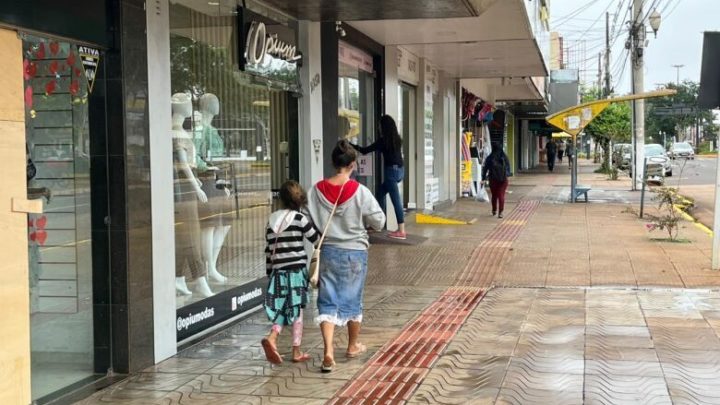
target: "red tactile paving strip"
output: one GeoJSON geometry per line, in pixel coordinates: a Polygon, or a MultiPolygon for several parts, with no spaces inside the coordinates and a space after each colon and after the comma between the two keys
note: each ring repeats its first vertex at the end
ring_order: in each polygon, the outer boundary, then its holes
{"type": "Polygon", "coordinates": [[[509,216],[504,219],[502,223],[490,232],[473,252],[467,265],[454,284],[458,286],[490,287],[498,271],[509,256],[511,243],[518,237],[528,219],[541,203],[539,201],[532,200],[519,203],[509,216]]]}
{"type": "Polygon", "coordinates": [[[470,261],[457,280],[455,287],[450,287],[414,320],[403,328],[401,333],[374,355],[361,371],[340,390],[328,403],[333,405],[348,404],[401,404],[409,399],[470,314],[477,307],[494,275],[505,259],[510,243],[516,239],[526,221],[539,205],[539,201],[525,201],[520,203],[506,219],[492,231],[474,251],[470,261]]]}

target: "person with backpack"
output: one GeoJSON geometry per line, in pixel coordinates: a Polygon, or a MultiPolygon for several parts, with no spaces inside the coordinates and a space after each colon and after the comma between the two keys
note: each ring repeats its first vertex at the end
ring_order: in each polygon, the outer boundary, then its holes
{"type": "Polygon", "coordinates": [[[489,185],[491,193],[492,215],[498,215],[498,218],[503,218],[506,191],[509,183],[508,178],[512,176],[509,159],[499,143],[492,143],[492,151],[485,161],[482,173],[482,181],[489,181],[489,185]]]}

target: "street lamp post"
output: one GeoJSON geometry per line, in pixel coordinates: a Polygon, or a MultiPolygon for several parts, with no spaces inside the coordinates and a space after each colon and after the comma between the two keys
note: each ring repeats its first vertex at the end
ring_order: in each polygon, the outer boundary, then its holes
{"type": "Polygon", "coordinates": [[[684,67],[686,65],[679,64],[675,64],[677,65],[672,65],[676,70],[676,85],[679,89],[680,83],[680,69],[684,67]]]}

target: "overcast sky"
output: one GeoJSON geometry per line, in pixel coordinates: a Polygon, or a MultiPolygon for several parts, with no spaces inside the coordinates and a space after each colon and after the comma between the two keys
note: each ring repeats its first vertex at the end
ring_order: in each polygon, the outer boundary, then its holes
{"type": "MultiPolygon", "coordinates": [[[[685,65],[680,71],[681,80],[687,79],[699,81],[701,68],[703,31],[720,31],[720,0],[645,0],[645,7],[656,4],[658,11],[662,11],[662,22],[656,39],[649,33],[649,44],[645,51],[645,89],[654,89],[657,83],[675,82],[676,78],[676,69],[671,65],[685,65]]],[[[624,48],[627,32],[625,23],[628,19],[627,7],[633,0],[550,0],[551,12],[551,31],[557,31],[565,38],[565,46],[570,46],[571,53],[570,62],[580,64],[581,78],[597,81],[598,53],[604,49],[605,37],[605,12],[610,11],[611,33],[620,32],[611,53],[611,70],[616,93],[623,94],[630,92],[630,62],[626,63],[623,75],[623,62],[627,54],[624,48]],[[617,19],[615,31],[611,31],[618,9],[621,15],[617,19]]]]}

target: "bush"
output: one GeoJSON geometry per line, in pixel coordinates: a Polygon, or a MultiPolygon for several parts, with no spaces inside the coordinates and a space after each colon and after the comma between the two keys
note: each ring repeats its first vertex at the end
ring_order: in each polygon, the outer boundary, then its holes
{"type": "Polygon", "coordinates": [[[647,217],[652,221],[645,226],[650,231],[658,230],[663,230],[667,232],[670,241],[676,241],[679,230],[679,222],[681,218],[680,210],[686,212],[692,208],[693,202],[689,201],[677,193],[677,189],[670,187],[659,187],[652,190],[655,195],[654,200],[658,202],[658,209],[662,214],[658,216],[648,214],[647,217]]]}

